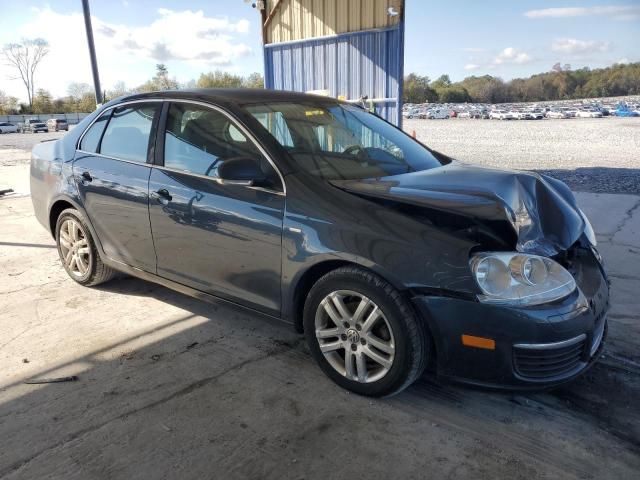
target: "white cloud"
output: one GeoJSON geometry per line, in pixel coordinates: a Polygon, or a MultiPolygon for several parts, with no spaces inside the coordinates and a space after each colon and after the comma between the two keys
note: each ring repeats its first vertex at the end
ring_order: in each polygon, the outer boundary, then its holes
{"type": "Polygon", "coordinates": [[[512,47],[507,47],[498,54],[493,61],[493,65],[512,64],[525,64],[531,62],[532,60],[531,56],[527,53],[512,47]]]}
{"type": "Polygon", "coordinates": [[[628,64],[632,62],[627,58],[625,57],[626,58],[622,58],[613,64],[628,64]]]}
{"type": "Polygon", "coordinates": [[[115,46],[144,55],[160,62],[175,60],[197,61],[217,65],[229,65],[235,58],[243,56],[251,51],[247,45],[236,41],[232,34],[237,33],[248,33],[250,23],[244,19],[234,23],[225,18],[206,17],[202,11],[187,10],[179,12],[163,8],[157,10],[160,17],[147,26],[135,27],[109,25],[100,22],[103,34],[105,28],[114,30],[114,35],[107,34],[115,46]]]}
{"type": "Polygon", "coordinates": [[[640,5],[611,5],[609,6],[575,7],[567,7],[551,8],[532,10],[525,12],[525,16],[532,19],[549,18],[561,18],[598,15],[599,16],[607,16],[619,20],[635,20],[640,19],[640,5]]]}
{"type": "Polygon", "coordinates": [[[560,39],[556,39],[552,44],[551,48],[553,51],[570,55],[582,55],[608,51],[610,47],[610,43],[601,41],[587,41],[570,38],[562,38],[560,39]]]}
{"type": "Polygon", "coordinates": [[[499,67],[505,67],[511,65],[521,65],[529,63],[534,60],[531,55],[521,50],[511,47],[507,47],[501,51],[490,61],[479,61],[472,56],[468,58],[469,62],[463,66],[464,70],[470,71],[482,69],[487,70],[493,70],[499,67]]]}
{"type": "MultiPolygon", "coordinates": [[[[93,15],[92,20],[100,75],[103,88],[110,88],[116,81],[123,80],[131,87],[141,84],[154,74],[156,63],[169,63],[170,75],[176,75],[181,82],[193,78],[199,72],[217,68],[234,69],[240,68],[239,61],[253,52],[248,45],[250,22],[244,18],[235,22],[225,17],[208,17],[201,11],[159,9],[146,24],[128,25],[106,22],[93,15]],[[172,68],[171,62],[177,65],[181,68],[172,68]]],[[[65,95],[68,84],[73,81],[92,83],[83,17],[81,13],[58,13],[50,7],[32,9],[32,18],[16,30],[16,38],[42,37],[50,43],[50,53],[45,59],[36,75],[36,87],[46,87],[55,96],[65,95]]],[[[0,88],[24,97],[18,82],[8,81],[4,73],[0,77],[0,88]]]]}

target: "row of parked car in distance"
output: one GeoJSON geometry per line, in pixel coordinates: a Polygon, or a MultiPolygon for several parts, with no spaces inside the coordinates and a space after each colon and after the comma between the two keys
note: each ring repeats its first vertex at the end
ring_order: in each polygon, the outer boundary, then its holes
{"type": "Polygon", "coordinates": [[[58,119],[52,118],[47,120],[46,122],[39,119],[34,118],[32,119],[28,119],[23,123],[15,124],[8,122],[0,122],[0,133],[30,133],[47,132],[68,131],[69,127],[68,122],[64,119],[58,119]]]}
{"type": "Polygon", "coordinates": [[[439,108],[417,107],[410,106],[403,109],[402,114],[404,118],[437,119],[447,119],[456,114],[455,110],[451,110],[446,108],[439,108]]]}
{"type": "Polygon", "coordinates": [[[572,105],[554,104],[547,105],[529,104],[498,105],[476,104],[455,104],[439,105],[435,104],[419,105],[406,104],[403,108],[402,114],[404,118],[437,119],[446,119],[455,117],[462,118],[494,119],[501,120],[540,120],[546,118],[564,119],[569,118],[600,118],[604,116],[640,117],[640,104],[628,104],[622,101],[616,105],[604,105],[597,103],[584,103],[572,105]]]}

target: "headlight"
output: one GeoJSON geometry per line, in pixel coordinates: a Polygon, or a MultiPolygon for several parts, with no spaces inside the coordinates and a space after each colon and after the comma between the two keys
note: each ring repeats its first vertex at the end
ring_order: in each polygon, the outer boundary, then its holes
{"type": "Polygon", "coordinates": [[[589,220],[585,214],[580,208],[579,211],[585,223],[585,227],[584,232],[588,240],[591,244],[591,245],[596,246],[597,244],[596,236],[592,226],[589,220]]]}
{"type": "Polygon", "coordinates": [[[536,305],[550,302],[565,297],[575,290],[576,284],[571,274],[555,261],[545,257],[514,252],[483,252],[472,257],[470,261],[471,268],[477,283],[484,295],[478,295],[480,301],[488,303],[510,304],[515,305],[536,305]]]}

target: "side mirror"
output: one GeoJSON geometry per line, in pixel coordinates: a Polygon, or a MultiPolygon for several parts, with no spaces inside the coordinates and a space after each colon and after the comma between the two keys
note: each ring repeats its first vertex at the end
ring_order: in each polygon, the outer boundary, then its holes
{"type": "Polygon", "coordinates": [[[259,160],[248,157],[235,157],[222,162],[217,171],[219,177],[222,183],[235,185],[250,186],[263,183],[267,181],[267,177],[260,167],[259,160]]]}

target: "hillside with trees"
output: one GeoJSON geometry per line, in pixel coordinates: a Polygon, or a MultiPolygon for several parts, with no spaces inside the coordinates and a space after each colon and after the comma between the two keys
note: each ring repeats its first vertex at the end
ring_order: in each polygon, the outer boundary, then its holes
{"type": "Polygon", "coordinates": [[[450,103],[469,102],[487,103],[522,102],[623,96],[640,94],[640,62],[630,64],[616,64],[608,68],[594,69],[584,68],[573,71],[569,65],[562,66],[556,63],[550,72],[533,75],[528,78],[520,78],[507,81],[489,75],[468,77],[459,82],[452,83],[448,75],[443,75],[432,82],[428,77],[411,73],[404,78],[404,102],[413,103],[436,102],[450,103]]]}
{"type": "MultiPolygon", "coordinates": [[[[548,72],[506,81],[490,75],[470,76],[459,82],[452,82],[447,74],[432,81],[426,76],[411,73],[404,78],[404,102],[411,103],[437,102],[450,103],[479,102],[488,103],[523,102],[636,95],[640,95],[640,63],[617,64],[607,68],[591,70],[587,67],[573,71],[569,65],[556,65],[548,72]]],[[[264,84],[263,76],[258,73],[243,76],[221,71],[214,71],[200,74],[199,78],[181,84],[171,75],[165,65],[158,63],[154,77],[141,85],[129,89],[121,80],[105,93],[105,99],[109,100],[130,93],[183,88],[262,88],[264,84]]],[[[38,87],[31,98],[31,105],[19,102],[17,98],[7,95],[0,91],[0,114],[35,114],[89,112],[95,108],[95,101],[92,87],[85,83],[70,83],[65,97],[54,99],[49,91],[38,87]]],[[[28,87],[33,88],[33,82],[28,87]]]]}

